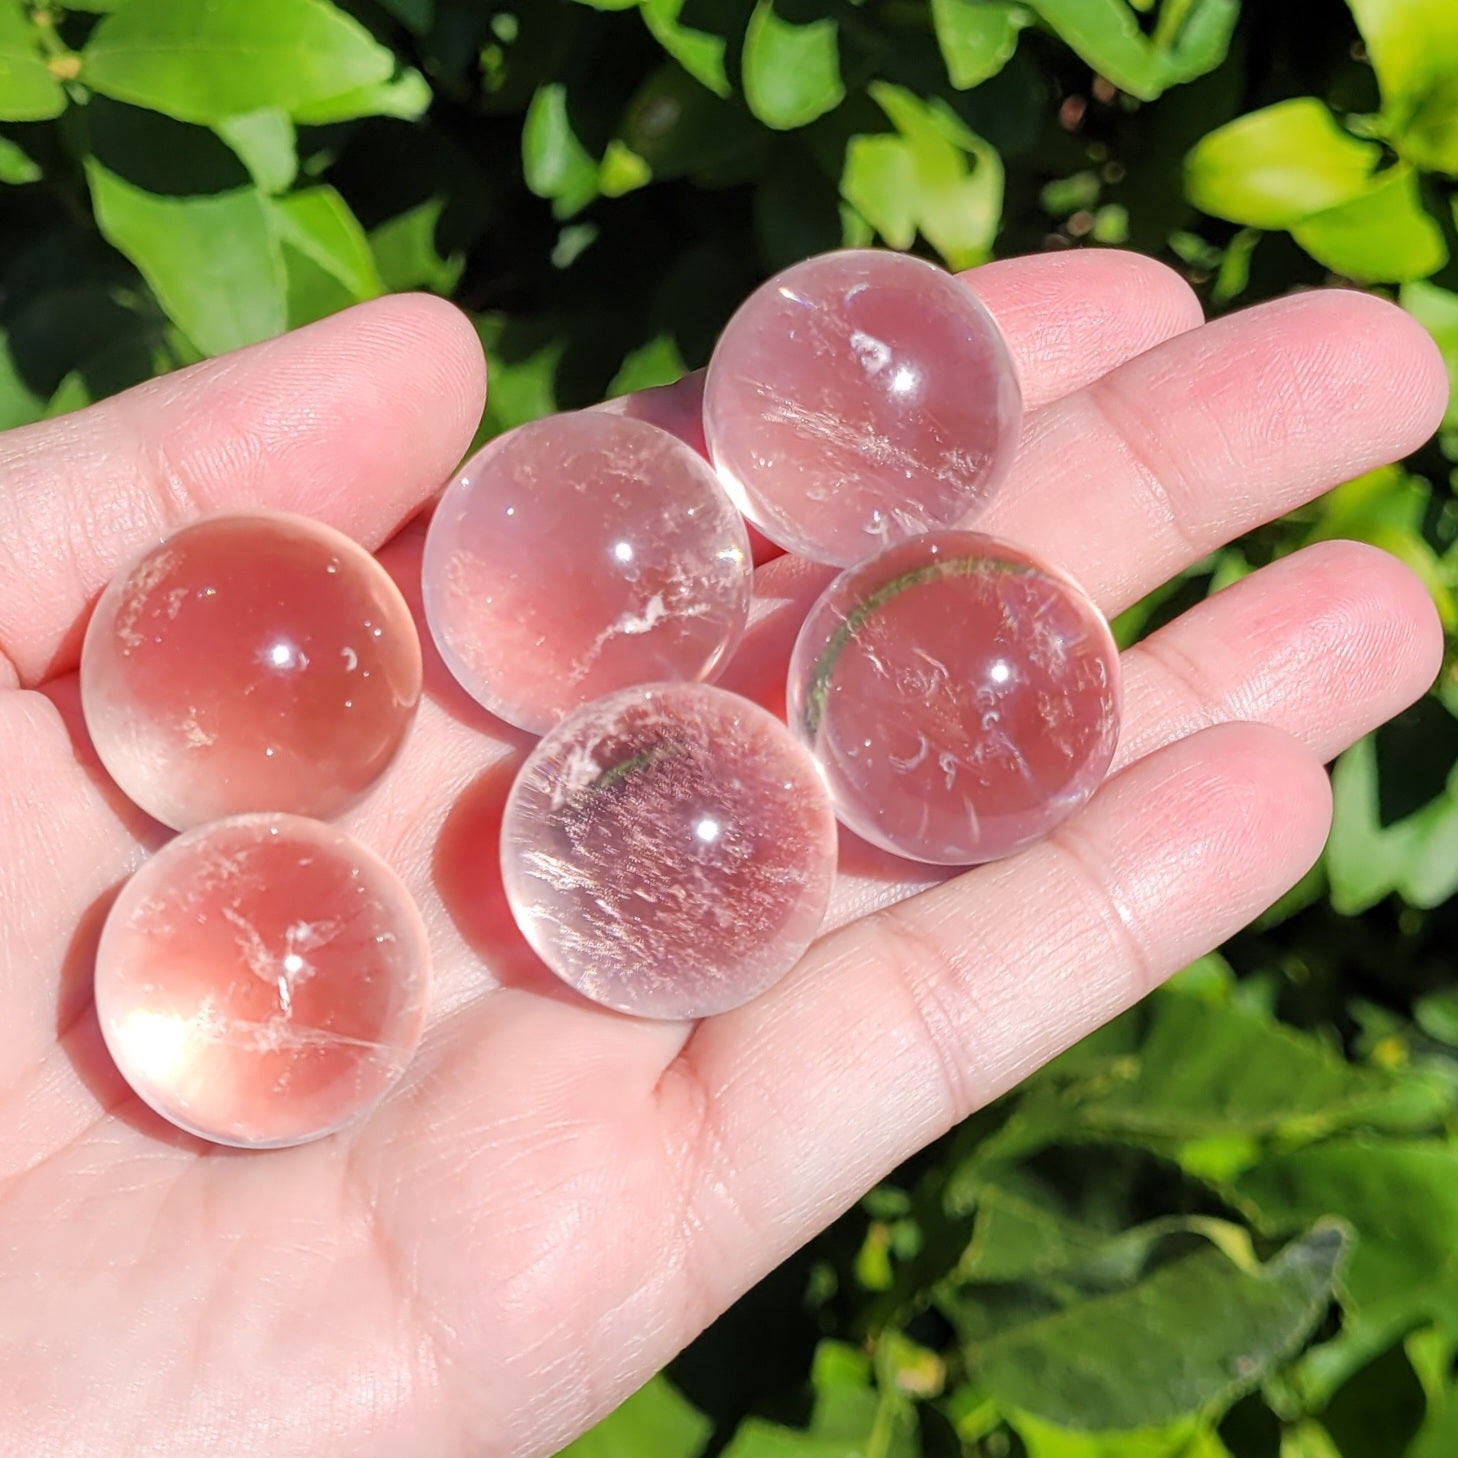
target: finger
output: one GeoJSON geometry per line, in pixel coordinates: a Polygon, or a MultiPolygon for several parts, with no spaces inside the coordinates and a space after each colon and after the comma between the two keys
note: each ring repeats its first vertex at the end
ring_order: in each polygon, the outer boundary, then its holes
{"type": "Polygon", "coordinates": [[[909,1155],[1148,992],[1159,981],[1239,929],[1303,875],[1321,851],[1330,816],[1329,784],[1315,756],[1283,734],[1261,726],[1229,725],[1207,730],[1144,758],[1113,780],[1061,832],[1015,859],[971,872],[828,936],[787,981],[753,1004],[700,1025],[657,1084],[663,1115],[675,1139],[695,1139],[684,1223],[701,1253],[694,1274],[724,1303],[909,1155]]]}
{"type": "Polygon", "coordinates": [[[1257,572],[1209,598],[1129,650],[1122,657],[1124,694],[1129,709],[1114,765],[1117,770],[1179,738],[1220,722],[1259,722],[1298,738],[1319,761],[1327,760],[1417,700],[1430,687],[1442,664],[1444,632],[1430,594],[1413,572],[1387,553],[1358,542],[1332,541],[1312,546],[1257,572]]]}
{"type": "MultiPolygon", "coordinates": [[[[1005,336],[1021,381],[1025,409],[1034,409],[1071,392],[1157,344],[1198,326],[1204,318],[1194,291],[1178,274],[1155,260],[1130,252],[1090,249],[1028,256],[991,263],[960,275],[993,314],[1005,336]]],[[[643,418],[675,434],[706,455],[702,424],[702,371],[674,383],[609,402],[602,408],[643,418]]]]}
{"type": "Polygon", "coordinates": [[[0,680],[34,683],[74,663],[78,625],[88,603],[117,567],[162,533],[195,516],[228,507],[286,509],[325,520],[374,547],[420,507],[458,462],[479,419],[484,387],[483,360],[475,333],[459,310],[427,296],[381,299],[279,338],[162,378],[72,415],[0,436],[0,441],[0,669],[0,680]]]}
{"type": "Polygon", "coordinates": [[[1071,393],[1157,345],[1194,329],[1205,322],[1201,304],[1188,283],[1170,268],[1144,255],[1116,250],[1089,249],[1057,252],[992,262],[962,275],[997,321],[1011,349],[1019,373],[1025,409],[1034,410],[1071,393]]]}
{"type": "Polygon", "coordinates": [[[1305,502],[1332,486],[1413,451],[1438,428],[1449,392],[1442,361],[1429,335],[1403,311],[1372,296],[1332,289],[1290,297],[1236,314],[1165,342],[1030,418],[1011,479],[976,523],[977,529],[1026,544],[1075,574],[1108,614],[1119,610],[1222,543],[1305,502]]]}

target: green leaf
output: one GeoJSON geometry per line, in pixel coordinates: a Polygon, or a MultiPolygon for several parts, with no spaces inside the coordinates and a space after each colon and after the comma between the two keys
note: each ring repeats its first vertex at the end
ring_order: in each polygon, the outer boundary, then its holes
{"type": "Polygon", "coordinates": [[[1080,58],[1120,89],[1142,100],[1152,100],[1160,94],[1166,81],[1163,59],[1141,32],[1134,12],[1121,0],[1028,0],[1029,5],[1080,58]]]}
{"type": "Polygon", "coordinates": [[[1011,1413],[1008,1420],[1023,1442],[1028,1458],[1230,1458],[1229,1450],[1202,1420],[1185,1420],[1164,1429],[1092,1434],[1072,1431],[1043,1422],[1025,1413],[1011,1413]]]}
{"type": "Polygon", "coordinates": [[[1334,271],[1360,282],[1406,282],[1431,276],[1448,260],[1448,250],[1440,227],[1422,205],[1417,176],[1407,164],[1401,163],[1380,174],[1361,197],[1291,225],[1291,236],[1315,259],[1334,271]]]}
{"type": "Polygon", "coordinates": [[[15,359],[12,342],[0,330],[0,431],[6,431],[39,420],[44,414],[45,400],[25,378],[15,359]]]}
{"type": "Polygon", "coordinates": [[[960,91],[976,86],[999,72],[1015,52],[1020,31],[1031,23],[1031,16],[1022,5],[1011,0],[932,0],[932,15],[937,39],[952,86],[960,91]]]}
{"type": "Polygon", "coordinates": [[[1382,151],[1376,144],[1359,140],[1343,130],[1323,103],[1309,96],[1282,102],[1236,119],[1204,137],[1189,154],[1184,172],[1188,199],[1204,212],[1239,223],[1266,229],[1283,229],[1367,194],[1382,151]]]}
{"type": "Polygon", "coordinates": [[[453,293],[464,268],[464,256],[458,253],[443,257],[437,248],[436,235],[445,199],[437,197],[408,210],[380,225],[370,233],[369,240],[379,274],[387,291],[396,292],[425,288],[442,295],[453,293]]]}
{"type": "Polygon", "coordinates": [[[209,355],[222,353],[275,335],[287,326],[286,281],[281,252],[263,196],[253,187],[204,196],[168,197],[150,193],[118,177],[92,158],[86,165],[96,219],[103,236],[134,263],[169,316],[198,348],[209,355]]]}
{"type": "Polygon", "coordinates": [[[225,119],[215,128],[243,163],[258,186],[267,193],[283,193],[293,184],[298,165],[294,127],[287,113],[275,109],[248,113],[225,119]]]}
{"type": "Polygon", "coordinates": [[[563,1450],[557,1458],[665,1458],[697,1458],[711,1433],[712,1425],[661,1375],[654,1378],[595,1427],[563,1450]]]}
{"type": "Polygon", "coordinates": [[[406,67],[386,80],[350,90],[328,98],[296,107],[293,112],[295,120],[304,125],[328,125],[368,116],[383,116],[412,121],[424,114],[432,104],[433,94],[429,83],[419,71],[406,67]]]}
{"type": "Polygon", "coordinates": [[[745,0],[642,0],[640,14],[646,26],[666,52],[690,75],[715,95],[725,99],[731,95],[732,88],[726,69],[726,56],[732,40],[741,40],[746,27],[749,8],[745,0]]]}
{"type": "Polygon", "coordinates": [[[621,197],[646,185],[653,180],[653,172],[648,163],[620,139],[615,138],[609,141],[598,169],[598,187],[602,196],[609,198],[621,197]]]}
{"type": "Polygon", "coordinates": [[[66,109],[67,97],[64,88],[48,67],[38,48],[38,33],[19,0],[0,0],[0,121],[39,121],[57,116],[66,109]]]}
{"type": "Polygon", "coordinates": [[[1205,212],[1253,227],[1289,229],[1296,241],[1325,266],[1359,281],[1406,281],[1431,275],[1447,260],[1447,249],[1436,221],[1423,209],[1416,174],[1404,163],[1376,173],[1382,150],[1343,131],[1323,103],[1309,97],[1290,100],[1237,119],[1202,139],[1186,159],[1185,180],[1188,199],[1205,212]]]}
{"type": "Polygon", "coordinates": [[[1213,1003],[1204,997],[1166,988],[1152,1001],[1149,1025],[1137,1054],[1123,1078],[1104,1078],[1079,1105],[1079,1122],[1099,1132],[1163,1139],[1202,1139],[1229,1133],[1307,1138],[1372,1117],[1382,1109],[1395,1089],[1390,1075],[1353,1066],[1319,1040],[1233,1002],[1213,1003]]]}
{"type": "Polygon", "coordinates": [[[39,180],[43,175],[41,169],[18,144],[6,137],[0,137],[0,183],[22,185],[39,180]]]}
{"type": "Polygon", "coordinates": [[[1337,1215],[1356,1231],[1357,1243],[1342,1283],[1351,1323],[1357,1323],[1368,1347],[1385,1345],[1392,1336],[1431,1316],[1452,1332],[1458,1331],[1458,1263],[1455,1259],[1453,1233],[1458,1227],[1458,1151],[1435,1143],[1342,1139],[1272,1157],[1241,1177],[1236,1190],[1274,1232],[1293,1230],[1318,1215],[1337,1215]]]}
{"type": "Polygon", "coordinates": [[[1298,1350],[1327,1306],[1348,1241],[1341,1227],[1321,1222],[1261,1266],[1235,1246],[1231,1253],[1203,1242],[1158,1252],[1132,1284],[1092,1294],[1045,1285],[1029,1288],[989,1288],[979,1304],[976,1287],[962,1292],[949,1313],[964,1335],[964,1348],[980,1382],[999,1402],[1074,1431],[1134,1430],[1165,1425],[1246,1392],[1298,1350]]]}
{"type": "Polygon", "coordinates": [[[752,112],[767,125],[780,131],[801,127],[835,108],[844,99],[845,89],[841,78],[837,22],[830,17],[799,23],[782,18],[772,0],[759,0],[748,26],[743,53],[743,84],[745,99],[752,112]]]}
{"type": "Polygon", "coordinates": [[[1165,85],[1191,81],[1216,69],[1225,60],[1240,12],[1240,0],[1164,0],[1154,35],[1155,46],[1164,54],[1165,85]]]}
{"type": "Polygon", "coordinates": [[[547,321],[517,322],[496,314],[479,315],[474,321],[489,363],[490,386],[482,429],[485,438],[558,411],[557,389],[557,374],[568,344],[564,334],[547,321]]]}
{"type": "Polygon", "coordinates": [[[1425,282],[1414,281],[1403,286],[1400,296],[1401,305],[1430,333],[1443,356],[1450,384],[1450,393],[1444,424],[1450,427],[1458,425],[1458,294],[1425,282]]]}
{"type": "Polygon", "coordinates": [[[1417,167],[1458,174],[1458,7],[1445,0],[1348,0],[1361,31],[1383,95],[1383,124],[1396,150],[1417,167]]]}
{"type": "Polygon", "coordinates": [[[522,137],[523,170],[527,186],[535,195],[552,201],[554,215],[561,218],[571,217],[599,195],[599,162],[581,141],[573,128],[565,84],[553,81],[539,87],[527,111],[522,137]]]}
{"type": "Polygon", "coordinates": [[[178,5],[174,0],[134,0],[101,22],[84,49],[82,79],[92,90],[188,121],[208,123],[263,109],[281,109],[297,115],[311,104],[387,81],[394,69],[394,57],[357,22],[324,0],[212,0],[178,5]]]}
{"type": "Polygon", "coordinates": [[[939,1369],[938,1359],[898,1334],[890,1331],[879,1340],[874,1370],[863,1352],[836,1342],[822,1342],[816,1351],[811,1374],[816,1403],[807,1429],[796,1429],[754,1418],[740,1424],[723,1458],[856,1458],[871,1453],[883,1458],[919,1458],[916,1416],[903,1387],[917,1382],[927,1358],[939,1369]]]}
{"type": "Polygon", "coordinates": [[[659,335],[630,353],[608,387],[605,393],[608,399],[646,389],[673,383],[688,372],[676,342],[669,335],[659,335]]]}
{"type": "Polygon", "coordinates": [[[1382,821],[1375,739],[1367,737],[1341,756],[1333,772],[1333,824],[1325,855],[1333,908],[1343,915],[1357,915],[1397,891],[1411,906],[1437,907],[1458,891],[1458,803],[1451,778],[1448,791],[1414,813],[1385,826],[1382,821]]]}
{"type": "Polygon", "coordinates": [[[45,406],[44,418],[50,419],[79,410],[93,403],[93,398],[80,371],[73,371],[64,378],[45,406]]]}
{"type": "Polygon", "coordinates": [[[270,208],[281,241],[302,253],[343,285],[355,302],[377,297],[385,291],[367,237],[345,200],[332,186],[318,186],[271,201],[270,208]]]}
{"type": "Polygon", "coordinates": [[[941,100],[926,102],[908,90],[883,82],[873,82],[867,90],[896,127],[896,135],[855,136],[847,144],[841,194],[893,248],[908,249],[919,232],[937,249],[949,267],[961,270],[988,258],[1001,221],[1004,177],[997,151],[969,130],[941,100]]]}

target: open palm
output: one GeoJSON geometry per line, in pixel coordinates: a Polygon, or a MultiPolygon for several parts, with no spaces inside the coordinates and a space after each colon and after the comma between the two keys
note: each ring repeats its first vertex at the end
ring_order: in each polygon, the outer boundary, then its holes
{"type": "MultiPolygon", "coordinates": [[[[429,1030],[403,1085],[361,1126],[314,1145],[261,1155],[215,1148],[170,1129],[127,1092],[103,1051],[88,991],[96,932],[118,884],[165,835],[106,784],[80,729],[74,666],[88,604],[118,564],[170,526],[222,507],[282,507],[321,518],[378,547],[435,493],[471,437],[484,387],[476,336],[454,309],[430,299],[397,297],[154,383],[89,410],[0,437],[0,1331],[0,1451],[30,1454],[532,1456],[552,1452],[652,1373],[740,1293],[905,1157],[1246,922],[1306,870],[1322,846],[1330,808],[1322,762],[1416,697],[1436,672],[1441,638],[1430,600],[1403,566],[1347,542],[1306,549],[1220,593],[1125,655],[1126,725],[1115,776],[1055,837],[1011,860],[950,878],[848,849],[828,931],[785,982],[749,1006],[696,1025],[644,1022],[592,1007],[554,984],[510,925],[496,872],[495,824],[524,741],[472,706],[428,654],[428,695],[405,753],[346,826],[390,859],[418,897],[432,937],[436,980],[429,1030]]],[[[1031,410],[1015,475],[984,524],[1068,567],[1112,614],[1233,536],[1419,444],[1441,417],[1447,386],[1427,337],[1391,305],[1347,292],[1307,293],[1205,327],[1185,285],[1155,263],[1115,252],[996,263],[968,278],[1007,331],[1031,410]]],[[[795,624],[826,572],[783,557],[758,569],[759,616],[725,684],[776,702],[795,624]]],[[[691,430],[694,381],[624,407],[691,430]]],[[[413,598],[421,534],[407,528],[381,554],[413,598]]]]}

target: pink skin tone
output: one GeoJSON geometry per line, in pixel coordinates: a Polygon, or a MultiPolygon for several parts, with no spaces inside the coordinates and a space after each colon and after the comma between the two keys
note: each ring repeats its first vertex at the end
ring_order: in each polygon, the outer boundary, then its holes
{"type": "Polygon", "coordinates": [[[418,636],[405,599],[376,561],[343,534],[305,519],[276,514],[216,516],[190,525],[147,550],[114,578],[92,614],[82,653],[81,690],[90,737],[107,770],[133,801],[165,824],[180,829],[245,812],[279,810],[328,818],[358,800],[386,770],[414,717],[421,689],[422,663],[418,636]]]}
{"type": "Polygon", "coordinates": [[[527,425],[488,444],[455,476],[432,519],[423,564],[424,601],[435,642],[455,677],[477,701],[509,723],[540,734],[581,704],[633,683],[711,679],[721,669],[744,632],[750,597],[750,552],[746,527],[702,456],[675,437],[647,423],[602,412],[581,412],[527,425]]]}
{"type": "Polygon", "coordinates": [[[773,542],[815,560],[844,566],[928,528],[966,524],[989,502],[1011,463],[1021,426],[1022,406],[1017,374],[997,325],[975,297],[946,272],[918,259],[884,251],[848,250],[802,261],[761,285],[731,318],[713,352],[704,385],[703,423],[709,454],[737,505],[773,542]]]}
{"type": "Polygon", "coordinates": [[[686,1019],[723,1013],[762,992],[796,963],[819,931],[831,892],[837,853],[836,827],[827,794],[812,762],[774,715],[740,697],[700,684],[628,688],[579,710],[542,741],[523,766],[507,801],[501,835],[505,892],[526,939],[564,981],[595,1001],[639,1016],[686,1019]]]}
{"type": "MultiPolygon", "coordinates": [[[[474,330],[444,303],[390,298],[0,441],[0,724],[12,769],[0,782],[0,1434],[27,1453],[363,1457],[550,1454],[645,1379],[742,1291],[901,1160],[1249,920],[1306,871],[1328,830],[1329,798],[1322,762],[1422,693],[1439,667],[1442,636],[1429,598],[1405,567],[1367,547],[1330,542],[1284,559],[1201,604],[1123,657],[1124,723],[1112,779],[1046,843],[960,876],[893,863],[847,841],[826,930],[792,972],[760,999],[697,1025],[631,1018],[579,999],[537,964],[504,912],[489,828],[528,742],[478,710],[428,654],[426,691],[412,736],[374,792],[341,823],[399,870],[420,905],[435,952],[431,1009],[420,1050],[401,1082],[369,1117],[338,1136],[277,1154],[230,1154],[170,1130],[129,1092],[104,1053],[89,998],[92,938],[109,897],[161,838],[91,761],[76,709],[75,655],[88,604],[140,545],[207,511],[268,506],[318,516],[374,547],[400,582],[418,581],[420,532],[397,533],[455,471],[480,413],[483,372],[474,330]]],[[[1110,615],[1228,539],[1425,440],[1447,402],[1441,362],[1424,334],[1389,304],[1341,291],[1307,293],[1200,327],[1196,301],[1177,277],[1150,261],[1103,249],[996,263],[967,278],[1009,339],[1030,408],[1018,463],[978,526],[1069,570],[1110,615]]],[[[777,707],[798,622],[831,574],[784,556],[758,570],[759,608],[723,684],[777,707]]],[[[618,410],[695,413],[694,382],[618,410]]]]}
{"type": "Polygon", "coordinates": [[[111,1055],[138,1094],[170,1121],[218,1143],[260,1148],[302,1143],[341,1128],[371,1107],[402,1074],[420,1038],[426,1007],[430,952],[424,926],[404,886],[378,856],[326,824],[296,816],[260,814],[216,822],[172,841],[128,882],[108,916],[97,954],[95,995],[99,1023],[111,1055]]]}
{"type": "Polygon", "coordinates": [[[1070,578],[1013,546],[972,532],[942,532],[913,537],[842,573],[812,606],[795,645],[789,672],[787,722],[821,764],[840,818],[863,838],[895,854],[938,865],[970,865],[1003,858],[1042,838],[1089,799],[1108,770],[1118,737],[1118,659],[1112,636],[1097,609],[1070,578]]]}

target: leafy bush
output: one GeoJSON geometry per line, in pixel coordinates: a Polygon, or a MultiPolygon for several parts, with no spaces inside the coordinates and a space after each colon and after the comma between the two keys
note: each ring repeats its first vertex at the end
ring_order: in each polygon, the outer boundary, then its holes
{"type": "MultiPolygon", "coordinates": [[[[56,414],[159,372],[266,336],[387,290],[423,287],[454,296],[473,314],[492,358],[492,395],[482,434],[700,365],[729,310],[766,272],[812,251],[868,242],[929,251],[953,267],[1036,248],[1125,243],[1177,263],[1217,311],[1337,276],[1393,290],[1457,361],[1458,4],[1445,0],[855,0],[0,0],[0,426],[56,414]]],[[[1324,863],[1259,924],[920,1157],[744,1301],[670,1369],[570,1451],[578,1458],[806,1458],[1029,1454],[1033,1458],[1445,1458],[1457,1451],[1458,995],[1450,975],[1458,873],[1458,679],[1447,672],[1427,702],[1345,755],[1335,768],[1336,825],[1324,863]]],[[[1450,628],[1456,624],[1458,410],[1420,458],[1356,481],[1193,569],[1116,624],[1125,641],[1256,566],[1323,536],[1361,537],[1395,552],[1421,572],[1450,628]]]]}

